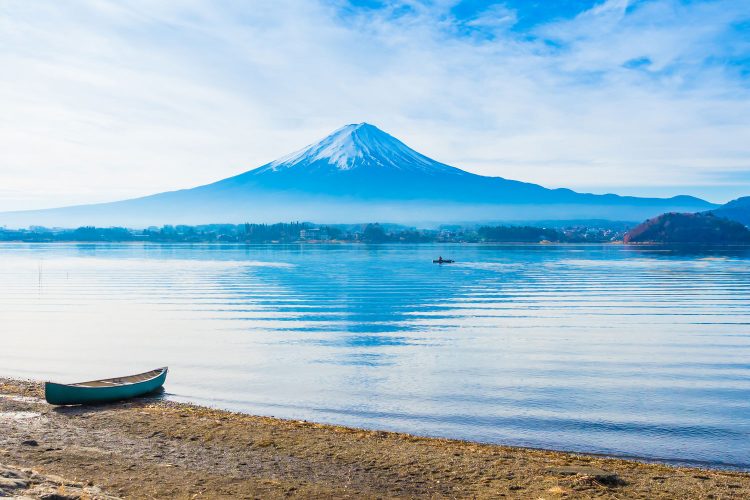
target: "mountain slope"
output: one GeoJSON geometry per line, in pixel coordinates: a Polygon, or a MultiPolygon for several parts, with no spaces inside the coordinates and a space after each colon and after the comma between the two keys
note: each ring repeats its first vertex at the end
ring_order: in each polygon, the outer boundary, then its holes
{"type": "Polygon", "coordinates": [[[257,187],[318,194],[389,200],[434,200],[500,204],[509,202],[530,204],[543,203],[634,203],[643,200],[650,204],[681,204],[706,206],[711,204],[697,198],[682,196],[666,199],[644,199],[611,195],[581,194],[568,189],[548,189],[538,185],[496,177],[480,176],[433,160],[413,150],[397,139],[370,124],[360,123],[343,127],[317,143],[261,167],[207,186],[224,189],[257,187]]]}
{"type": "Polygon", "coordinates": [[[745,196],[731,201],[711,211],[711,212],[717,216],[739,222],[747,226],[750,226],[750,196],[745,196]]]}
{"type": "Polygon", "coordinates": [[[413,150],[397,139],[369,124],[363,123],[345,126],[318,142],[280,159],[239,175],[192,189],[170,192],[119,202],[44,210],[0,214],[0,225],[21,226],[30,224],[71,226],[88,224],[141,226],[169,223],[195,224],[217,222],[274,222],[284,220],[314,220],[320,222],[355,222],[379,220],[397,222],[437,222],[491,220],[575,219],[592,218],[624,220],[640,220],[667,211],[698,211],[713,208],[712,204],[694,197],[682,196],[666,199],[584,194],[565,189],[548,189],[538,185],[500,178],[476,175],[433,160],[413,150]]]}

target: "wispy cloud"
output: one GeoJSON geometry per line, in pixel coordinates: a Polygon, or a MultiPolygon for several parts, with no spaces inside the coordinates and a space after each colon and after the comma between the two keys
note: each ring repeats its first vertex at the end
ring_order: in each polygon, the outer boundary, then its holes
{"type": "Polygon", "coordinates": [[[5,0],[0,11],[0,209],[29,208],[127,197],[205,183],[261,165],[351,122],[371,121],[432,157],[475,172],[583,190],[704,194],[717,201],[750,192],[750,40],[750,4],[743,1],[664,0],[581,2],[578,9],[540,18],[521,2],[466,3],[457,1],[361,2],[278,0],[274,2],[184,1],[180,2],[122,1],[33,2],[5,0]]]}

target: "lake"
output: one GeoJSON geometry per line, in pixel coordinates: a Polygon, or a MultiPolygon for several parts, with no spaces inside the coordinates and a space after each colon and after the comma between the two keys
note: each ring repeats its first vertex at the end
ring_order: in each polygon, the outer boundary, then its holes
{"type": "Polygon", "coordinates": [[[0,375],[69,382],[132,373],[169,364],[166,398],[257,414],[506,444],[746,468],[750,467],[750,254],[741,250],[698,251],[614,245],[292,245],[0,244],[0,375]],[[431,263],[439,255],[458,261],[448,266],[431,263]]]}

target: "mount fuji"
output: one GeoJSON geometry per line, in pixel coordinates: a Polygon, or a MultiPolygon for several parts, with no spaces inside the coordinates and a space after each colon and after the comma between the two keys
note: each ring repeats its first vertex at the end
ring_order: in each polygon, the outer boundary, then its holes
{"type": "Polygon", "coordinates": [[[15,227],[38,225],[70,227],[84,225],[144,227],[149,225],[260,222],[276,222],[286,220],[310,220],[323,223],[341,223],[379,221],[409,223],[434,222],[589,219],[640,220],[670,211],[693,212],[715,208],[713,204],[691,196],[678,196],[670,198],[643,198],[579,193],[568,189],[549,189],[535,184],[478,175],[435,161],[415,151],[394,137],[367,123],[344,126],[319,142],[253,170],[208,185],[117,202],[0,214],[0,225],[15,227]]]}

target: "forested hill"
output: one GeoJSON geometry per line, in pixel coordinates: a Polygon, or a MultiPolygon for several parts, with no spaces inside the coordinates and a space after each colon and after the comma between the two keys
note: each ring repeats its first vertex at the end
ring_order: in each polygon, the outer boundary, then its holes
{"type": "Polygon", "coordinates": [[[627,232],[622,240],[626,243],[652,243],[707,244],[750,244],[750,231],[741,223],[716,216],[710,213],[665,213],[655,218],[649,219],[627,232]]]}

